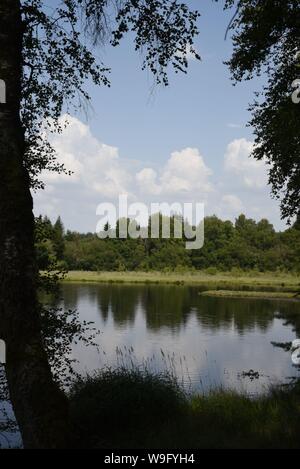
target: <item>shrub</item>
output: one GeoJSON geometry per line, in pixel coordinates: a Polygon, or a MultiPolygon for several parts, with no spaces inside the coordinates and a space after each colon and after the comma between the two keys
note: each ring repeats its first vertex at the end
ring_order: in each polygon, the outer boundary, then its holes
{"type": "Polygon", "coordinates": [[[209,275],[215,276],[216,274],[217,276],[218,271],[216,267],[210,267],[208,268],[207,268],[205,272],[209,275]]]}
{"type": "Polygon", "coordinates": [[[174,378],[167,374],[153,375],[147,371],[133,370],[126,370],[122,368],[113,371],[109,369],[94,376],[88,376],[75,383],[70,394],[70,407],[73,423],[78,430],[79,443],[86,448],[93,447],[118,448],[142,446],[146,434],[157,431],[160,427],[182,416],[187,404],[186,397],[174,378]]]}

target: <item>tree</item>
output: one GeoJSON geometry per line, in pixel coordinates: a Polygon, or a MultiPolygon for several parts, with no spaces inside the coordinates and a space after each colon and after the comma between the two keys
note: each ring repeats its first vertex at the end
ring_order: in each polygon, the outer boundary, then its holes
{"type": "Polygon", "coordinates": [[[236,12],[229,28],[233,33],[233,42],[234,50],[231,59],[228,63],[234,81],[250,80],[255,75],[260,76],[264,70],[268,79],[261,93],[257,93],[256,101],[251,105],[252,117],[250,124],[254,128],[255,140],[255,147],[252,156],[258,160],[265,160],[269,167],[269,179],[274,197],[281,198],[281,205],[282,217],[289,221],[299,214],[300,200],[300,159],[299,155],[300,143],[299,121],[300,117],[300,103],[296,104],[297,100],[292,100],[292,95],[299,95],[294,87],[300,78],[300,4],[298,0],[289,0],[284,2],[280,0],[226,0],[225,8],[236,7],[236,12]]]}
{"type": "Polygon", "coordinates": [[[0,329],[7,346],[7,358],[6,371],[10,395],[26,448],[58,448],[67,446],[69,433],[67,399],[53,380],[41,334],[40,319],[40,308],[37,298],[38,273],[34,248],[34,221],[30,188],[41,187],[40,172],[45,169],[56,171],[69,171],[57,163],[54,151],[45,132],[62,131],[60,118],[63,109],[69,109],[72,103],[78,109],[90,98],[84,88],[85,79],[91,78],[95,84],[109,85],[108,70],[96,61],[92,46],[103,42],[111,29],[111,43],[116,46],[127,32],[132,31],[135,35],[135,50],[145,50],[144,68],[149,67],[158,83],[168,84],[167,69],[170,64],[178,71],[186,71],[188,64],[187,56],[190,52],[199,58],[193,47],[193,40],[197,33],[197,12],[191,12],[185,4],[169,0],[121,0],[116,3],[108,0],[65,0],[52,9],[43,0],[0,0],[0,76],[6,86],[6,100],[0,103],[0,172],[2,178],[0,188],[0,329]],[[91,38],[89,47],[83,37],[91,38]]]}
{"type": "Polygon", "coordinates": [[[64,243],[64,227],[63,225],[60,217],[59,216],[53,227],[53,241],[56,254],[58,260],[62,260],[63,259],[65,246],[64,243]]]}
{"type": "Polygon", "coordinates": [[[25,147],[23,126],[20,117],[22,63],[22,35],[23,27],[19,2],[15,0],[1,1],[0,14],[1,47],[0,52],[0,75],[7,85],[6,103],[0,106],[0,146],[1,150],[0,165],[1,180],[0,191],[0,329],[7,348],[6,372],[10,394],[14,409],[23,436],[25,447],[58,447],[66,444],[67,432],[67,409],[66,398],[53,381],[49,364],[43,346],[40,331],[39,309],[36,295],[37,275],[34,248],[34,220],[32,212],[32,201],[29,189],[29,179],[23,164],[25,147]]]}

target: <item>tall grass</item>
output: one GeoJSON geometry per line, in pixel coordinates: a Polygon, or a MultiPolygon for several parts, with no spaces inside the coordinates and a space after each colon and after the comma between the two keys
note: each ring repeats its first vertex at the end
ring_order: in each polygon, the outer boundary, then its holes
{"type": "Polygon", "coordinates": [[[273,388],[264,396],[254,399],[234,392],[221,390],[212,392],[206,395],[188,395],[170,374],[153,375],[145,370],[120,368],[116,370],[106,370],[96,375],[87,377],[75,383],[70,393],[70,410],[74,427],[77,431],[77,446],[87,448],[161,448],[165,449],[198,448],[300,448],[300,385],[297,384],[290,388],[273,388]]]}
{"type": "Polygon", "coordinates": [[[136,284],[158,284],[181,285],[193,285],[198,286],[203,290],[233,290],[256,291],[265,291],[300,292],[300,279],[299,275],[288,273],[277,272],[263,273],[251,271],[247,272],[240,271],[239,276],[231,272],[216,272],[213,275],[206,271],[188,271],[184,273],[179,273],[173,272],[169,273],[155,272],[91,272],[69,271],[64,280],[66,282],[113,283],[136,284]]]}
{"type": "Polygon", "coordinates": [[[127,370],[122,367],[113,371],[108,369],[97,375],[76,382],[70,394],[71,411],[74,427],[78,429],[78,443],[85,448],[95,447],[114,448],[121,448],[142,447],[151,440],[156,441],[156,434],[161,428],[179,418],[183,418],[187,407],[186,396],[172,376],[167,374],[154,375],[144,370],[127,370]]]}

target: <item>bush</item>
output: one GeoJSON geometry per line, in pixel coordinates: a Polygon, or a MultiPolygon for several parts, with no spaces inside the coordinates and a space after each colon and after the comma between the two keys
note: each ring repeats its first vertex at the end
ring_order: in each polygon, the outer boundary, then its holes
{"type": "Polygon", "coordinates": [[[149,439],[149,433],[156,433],[157,429],[177,419],[183,415],[187,405],[186,397],[177,383],[169,374],[153,375],[147,371],[133,370],[126,370],[122,368],[115,370],[106,370],[94,376],[89,376],[75,383],[70,394],[70,407],[73,424],[78,430],[78,441],[84,448],[143,447],[146,435],[149,439]]]}
{"type": "Polygon", "coordinates": [[[213,276],[217,275],[218,271],[216,267],[210,267],[205,270],[205,271],[208,275],[212,275],[213,276]]]}
{"type": "Polygon", "coordinates": [[[237,267],[233,267],[231,270],[231,275],[234,277],[239,277],[243,275],[244,274],[243,270],[237,267]]]}
{"type": "Polygon", "coordinates": [[[300,382],[294,386],[273,388],[265,395],[255,398],[225,390],[216,390],[206,395],[187,396],[181,389],[174,378],[168,374],[156,375],[138,369],[128,370],[122,368],[115,371],[108,370],[92,377],[88,377],[77,382],[70,393],[70,412],[76,436],[76,447],[89,448],[121,449],[148,448],[164,449],[193,448],[215,449],[222,448],[299,448],[300,414],[300,382]]]}

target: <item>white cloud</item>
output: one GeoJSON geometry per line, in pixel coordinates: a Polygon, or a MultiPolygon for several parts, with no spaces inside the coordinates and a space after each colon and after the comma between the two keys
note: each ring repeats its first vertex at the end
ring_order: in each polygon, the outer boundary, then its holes
{"type": "Polygon", "coordinates": [[[209,179],[212,174],[211,170],[205,163],[197,148],[187,148],[179,152],[173,152],[162,173],[161,180],[164,191],[173,193],[188,192],[206,193],[212,191],[212,186],[209,179]]]}
{"type": "Polygon", "coordinates": [[[260,189],[265,187],[268,181],[267,168],[265,161],[258,161],[250,157],[254,147],[254,143],[244,139],[235,140],[228,145],[225,155],[225,159],[224,163],[226,172],[234,175],[238,177],[240,182],[245,186],[249,188],[260,189]]]}
{"type": "Polygon", "coordinates": [[[267,185],[267,172],[264,163],[249,158],[254,144],[245,139],[235,140],[229,144],[224,155],[219,156],[223,158],[219,175],[215,175],[198,149],[189,147],[172,153],[160,167],[142,167],[142,161],[138,164],[120,157],[117,147],[106,145],[93,136],[88,126],[73,117],[68,117],[69,125],[63,133],[54,137],[52,142],[57,152],[59,161],[65,164],[67,169],[73,171],[72,176],[46,173],[42,176],[46,184],[46,189],[35,195],[35,214],[42,213],[54,218],[60,214],[68,228],[83,231],[94,231],[97,223],[96,208],[99,203],[110,201],[117,202],[119,194],[127,194],[130,200],[149,204],[153,202],[205,202],[205,214],[216,214],[222,218],[234,219],[242,212],[257,219],[267,215],[274,220],[279,219],[278,204],[270,199],[267,185]]]}
{"type": "Polygon", "coordinates": [[[56,135],[52,140],[52,144],[57,153],[59,162],[64,164],[67,170],[73,173],[71,176],[48,172],[45,173],[43,179],[47,182],[54,183],[72,184],[76,183],[80,184],[81,188],[91,189],[106,197],[113,198],[117,196],[120,192],[127,193],[127,185],[130,181],[131,177],[124,168],[121,167],[117,148],[99,142],[91,133],[89,127],[74,117],[68,116],[64,116],[62,120],[67,120],[69,124],[64,131],[62,135],[56,135]]]}
{"type": "Polygon", "coordinates": [[[227,212],[228,211],[237,213],[241,213],[244,207],[243,208],[243,204],[240,199],[240,198],[235,195],[230,194],[232,195],[224,195],[221,199],[221,204],[227,212]]]}
{"type": "Polygon", "coordinates": [[[145,168],[137,174],[137,181],[142,192],[151,195],[158,195],[167,197],[177,195],[178,197],[193,196],[204,196],[214,189],[210,181],[210,177],[212,173],[211,169],[206,165],[203,158],[197,149],[193,148],[186,148],[185,150],[173,152],[165,165],[158,174],[151,168],[145,168]]]}
{"type": "Polygon", "coordinates": [[[157,183],[157,173],[151,168],[144,168],[144,169],[137,173],[136,176],[136,180],[138,185],[141,192],[145,194],[159,195],[161,192],[161,188],[157,183]]]}

